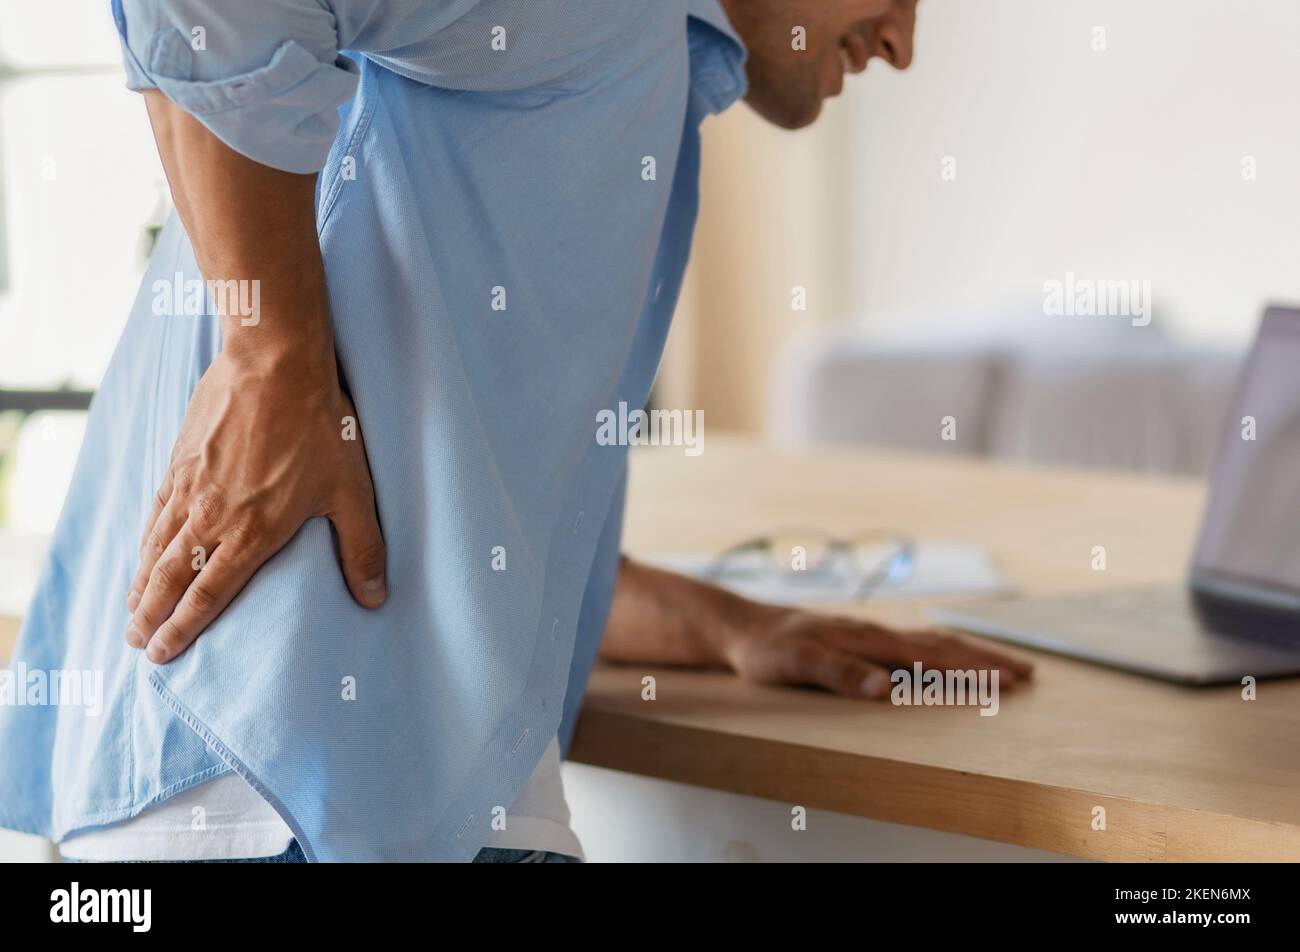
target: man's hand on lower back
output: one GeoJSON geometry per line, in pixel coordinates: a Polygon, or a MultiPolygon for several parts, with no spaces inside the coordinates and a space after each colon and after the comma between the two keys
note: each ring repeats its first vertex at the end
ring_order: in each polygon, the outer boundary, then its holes
{"type": "Polygon", "coordinates": [[[619,662],[731,669],[745,678],[761,683],[818,687],[847,696],[872,699],[889,697],[892,672],[920,661],[925,669],[959,670],[998,669],[1000,685],[1010,687],[1031,677],[1032,666],[1019,658],[933,631],[897,631],[874,623],[750,601],[712,585],[625,559],[621,561],[612,608],[600,651],[602,658],[619,662]]]}
{"type": "Polygon", "coordinates": [[[238,594],[256,571],[312,517],[328,516],[338,533],[343,576],[355,600],[372,608],[385,601],[385,553],[365,451],[353,403],[341,389],[315,214],[315,176],[289,173],[256,163],[227,146],[197,120],[153,89],[144,94],[169,185],[201,272],[213,287],[240,287],[239,302],[255,302],[256,314],[233,313],[229,300],[217,303],[222,329],[222,349],[197,384],[155,504],[142,533],[140,567],[125,597],[130,618],[125,640],[161,664],[183,652],[238,594]]]}
{"type": "Polygon", "coordinates": [[[142,538],[140,565],[126,602],[132,617],[125,636],[130,645],[146,649],[150,660],[163,664],[186,649],[242,589],[254,573],[312,517],[329,516],[338,531],[343,574],[351,592],[362,605],[374,608],[384,601],[385,548],[377,520],[370,476],[351,401],[340,390],[335,369],[287,364],[255,368],[219,354],[198,383],[142,538]]]}

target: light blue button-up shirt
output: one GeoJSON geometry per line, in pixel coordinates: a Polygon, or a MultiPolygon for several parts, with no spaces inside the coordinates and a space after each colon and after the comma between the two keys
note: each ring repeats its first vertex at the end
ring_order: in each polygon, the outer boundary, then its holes
{"type": "Polygon", "coordinates": [[[596,441],[599,411],[645,403],[678,294],[696,213],[700,122],[743,93],[743,50],[715,0],[114,0],[131,87],[160,89],[235,149],[262,163],[297,172],[319,171],[318,220],[339,359],[359,412],[388,550],[388,602],[373,612],[357,606],[345,588],[326,520],[307,522],[184,656],[160,668],[123,642],[124,595],[137,561],[137,541],[195,384],[221,345],[215,316],[167,313],[165,287],[201,279],[189,241],[175,216],[162,232],[127,327],[96,398],[68,499],[11,665],[27,689],[0,706],[0,825],[54,837],[127,818],[185,789],[235,769],[283,816],[311,860],[469,860],[488,838],[494,815],[510,805],[557,730],[567,739],[606,620],[617,570],[626,447],[596,441]],[[50,700],[35,688],[63,672],[102,673],[102,712],[50,700]]]}

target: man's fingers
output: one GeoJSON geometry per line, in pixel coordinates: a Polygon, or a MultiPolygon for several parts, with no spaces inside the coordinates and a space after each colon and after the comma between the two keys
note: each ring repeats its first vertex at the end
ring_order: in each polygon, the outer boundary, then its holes
{"type": "Polygon", "coordinates": [[[945,668],[980,668],[1000,670],[1004,679],[1011,683],[1028,679],[1032,673],[1032,664],[1006,653],[972,643],[951,635],[934,632],[926,632],[922,636],[939,646],[937,658],[945,668]]]}
{"type": "Polygon", "coordinates": [[[173,490],[173,480],[172,471],[169,469],[161,486],[155,494],[151,507],[150,513],[144,524],[138,547],[142,550],[149,539],[150,532],[170,498],[173,490]]]}
{"type": "Polygon", "coordinates": [[[134,647],[144,648],[159,627],[168,618],[206,559],[210,547],[199,540],[192,523],[186,523],[157,558],[140,591],[140,597],[126,630],[126,642],[134,647]]]}
{"type": "Polygon", "coordinates": [[[385,581],[386,549],[376,514],[372,488],[367,478],[363,489],[355,491],[328,514],[338,534],[340,561],[346,583],[355,600],[364,607],[375,608],[384,603],[387,594],[385,581]]]}
{"type": "Polygon", "coordinates": [[[166,663],[190,647],[244,587],[261,563],[246,552],[240,552],[235,546],[223,544],[219,546],[187,588],[169,617],[159,625],[145,651],[150,660],[158,664],[166,663]]]}
{"type": "MultiPolygon", "coordinates": [[[[188,515],[180,499],[174,494],[170,494],[165,502],[159,505],[164,492],[160,490],[155,502],[156,510],[143,535],[139,554],[140,560],[137,572],[129,587],[127,595],[127,610],[132,613],[136,611],[156,564],[188,519],[188,515]]],[[[165,485],[170,491],[170,475],[165,485]]]]}
{"type": "Polygon", "coordinates": [[[963,670],[972,669],[998,669],[1006,687],[1031,677],[1033,664],[1010,655],[976,646],[949,635],[928,630],[904,633],[892,632],[872,625],[864,630],[855,626],[832,629],[826,632],[830,645],[894,668],[910,668],[916,661],[928,668],[963,670]]]}
{"type": "Polygon", "coordinates": [[[845,696],[875,699],[888,697],[891,687],[890,674],[885,668],[859,657],[812,645],[804,644],[791,653],[781,673],[789,683],[816,686],[845,696]]]}

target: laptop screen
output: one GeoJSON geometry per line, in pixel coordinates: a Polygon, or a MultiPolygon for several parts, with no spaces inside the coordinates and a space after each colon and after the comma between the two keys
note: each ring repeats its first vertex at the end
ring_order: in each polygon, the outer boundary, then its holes
{"type": "Polygon", "coordinates": [[[1300,597],[1300,309],[1269,308],[1241,375],[1227,427],[1213,473],[1209,500],[1193,566],[1193,585],[1236,597],[1294,607],[1300,597]]]}

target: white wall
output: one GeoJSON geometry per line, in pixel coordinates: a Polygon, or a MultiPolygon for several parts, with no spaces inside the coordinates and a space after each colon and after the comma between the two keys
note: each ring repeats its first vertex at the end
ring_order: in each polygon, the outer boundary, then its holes
{"type": "Polygon", "coordinates": [[[1043,282],[1066,274],[1150,279],[1158,318],[1163,312],[1166,329],[1189,341],[1240,345],[1250,336],[1262,301],[1300,297],[1300,1],[1269,0],[920,0],[914,67],[902,75],[873,62],[866,76],[851,81],[839,108],[854,114],[848,206],[856,218],[852,245],[854,316],[883,333],[910,315],[977,311],[1000,299],[1041,302],[1043,282]],[[1242,157],[1256,157],[1258,180],[1242,181],[1242,157]],[[941,180],[941,160],[956,157],[957,181],[941,180]],[[1105,27],[1107,50],[1093,52],[1093,27],[1105,27]]]}

